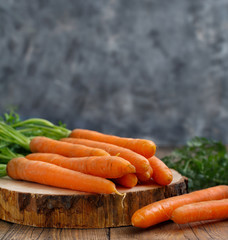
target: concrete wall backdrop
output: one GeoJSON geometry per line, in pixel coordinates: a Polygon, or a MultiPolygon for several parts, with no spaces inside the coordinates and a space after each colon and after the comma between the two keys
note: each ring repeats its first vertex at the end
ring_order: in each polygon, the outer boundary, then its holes
{"type": "Polygon", "coordinates": [[[69,128],[81,127],[129,137],[147,137],[155,140],[158,145],[170,145],[181,144],[195,135],[215,138],[228,143],[228,0],[222,0],[95,0],[42,0],[38,1],[19,0],[0,0],[0,112],[4,113],[10,106],[17,106],[21,118],[38,117],[45,118],[56,123],[60,120],[66,123],[69,128]]]}

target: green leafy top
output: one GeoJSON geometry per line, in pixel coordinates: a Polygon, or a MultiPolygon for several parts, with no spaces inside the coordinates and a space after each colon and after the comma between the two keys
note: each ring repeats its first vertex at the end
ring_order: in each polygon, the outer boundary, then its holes
{"type": "Polygon", "coordinates": [[[222,184],[228,184],[228,157],[226,147],[220,142],[199,137],[194,137],[191,141],[187,142],[187,145],[172,152],[170,156],[167,156],[162,159],[169,167],[175,169],[183,175],[189,178],[189,190],[195,190],[209,187],[222,184]]]}
{"type": "Polygon", "coordinates": [[[38,118],[32,118],[22,121],[20,118],[19,114],[17,114],[13,109],[8,112],[10,113],[6,113],[1,117],[0,118],[0,122],[2,122],[10,126],[27,137],[32,138],[36,136],[44,136],[49,137],[54,139],[58,139],[66,137],[71,133],[71,131],[67,129],[65,125],[61,122],[59,122],[59,125],[55,125],[49,121],[44,119],[38,118]]]}
{"type": "Polygon", "coordinates": [[[22,121],[19,116],[14,110],[10,110],[9,113],[5,113],[0,119],[0,177],[5,176],[6,174],[6,164],[13,158],[21,156],[26,155],[30,152],[29,144],[31,139],[37,136],[45,136],[54,139],[59,139],[63,138],[68,137],[71,132],[72,131],[68,130],[64,124],[60,122],[59,125],[55,125],[47,120],[39,118],[32,118],[22,121]]]}
{"type": "Polygon", "coordinates": [[[5,113],[1,118],[0,116],[0,121],[3,122],[5,122],[7,124],[12,125],[17,123],[20,122],[20,118],[18,114],[12,109],[8,112],[10,113],[5,113]]]}

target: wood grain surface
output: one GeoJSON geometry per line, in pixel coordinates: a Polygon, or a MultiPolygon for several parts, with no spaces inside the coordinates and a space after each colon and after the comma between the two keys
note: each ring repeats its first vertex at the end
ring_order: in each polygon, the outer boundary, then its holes
{"type": "Polygon", "coordinates": [[[66,229],[46,228],[42,228],[32,227],[16,224],[10,223],[0,220],[0,239],[3,240],[36,240],[45,240],[49,239],[54,240],[64,239],[69,240],[125,240],[129,239],[140,240],[146,240],[150,239],[157,240],[222,240],[228,240],[228,220],[218,221],[207,221],[182,225],[176,224],[170,221],[164,222],[150,228],[146,229],[139,229],[131,226],[125,227],[110,228],[98,229],[66,229]]]}

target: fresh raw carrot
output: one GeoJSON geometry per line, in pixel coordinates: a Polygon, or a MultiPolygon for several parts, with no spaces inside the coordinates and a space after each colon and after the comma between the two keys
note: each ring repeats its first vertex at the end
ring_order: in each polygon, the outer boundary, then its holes
{"type": "Polygon", "coordinates": [[[153,172],[153,170],[151,166],[150,166],[148,170],[146,172],[142,173],[138,173],[136,174],[137,178],[141,181],[139,182],[146,182],[151,179],[153,172]]]}
{"type": "Polygon", "coordinates": [[[56,140],[51,139],[46,137],[36,137],[31,140],[30,145],[30,150],[33,152],[54,153],[62,155],[68,157],[75,157],[96,156],[109,156],[109,154],[105,151],[101,149],[88,147],[83,145],[76,144],[72,144],[56,140]]]}
{"type": "Polygon", "coordinates": [[[69,169],[96,176],[107,178],[118,178],[129,173],[135,173],[135,167],[129,162],[122,158],[114,156],[96,156],[72,158],[65,157],[61,155],[48,153],[33,153],[26,156],[27,159],[46,162],[50,163],[69,169]]]}
{"type": "Polygon", "coordinates": [[[27,159],[23,157],[18,157],[20,158],[15,158],[9,161],[7,165],[7,172],[8,176],[14,179],[20,180],[24,180],[57,187],[70,189],[87,192],[96,193],[102,193],[106,194],[115,193],[119,194],[116,188],[114,183],[106,179],[99,177],[89,175],[57,166],[49,163],[37,161],[32,161],[27,159]]]}
{"type": "Polygon", "coordinates": [[[161,185],[167,185],[171,183],[173,178],[172,172],[171,171],[162,160],[161,160],[155,156],[152,157],[148,159],[151,167],[152,167],[154,171],[153,172],[152,177],[156,183],[160,184],[161,185]]]}
{"type": "Polygon", "coordinates": [[[74,138],[64,138],[60,140],[68,143],[80,144],[91,147],[98,148],[102,149],[109,153],[110,155],[115,156],[119,155],[118,156],[123,158],[130,162],[131,164],[135,166],[136,170],[136,172],[142,173],[148,170],[150,165],[148,160],[144,157],[143,156],[132,151],[128,149],[111,144],[84,139],[74,138]]]}
{"type": "Polygon", "coordinates": [[[221,185],[219,186],[213,187],[189,193],[184,195],[178,196],[173,197],[161,200],[148,205],[138,210],[133,214],[132,219],[132,225],[138,227],[145,228],[170,219],[173,211],[177,208],[184,205],[197,202],[213,200],[218,200],[228,198],[228,185],[221,185]]]}
{"type": "Polygon", "coordinates": [[[176,223],[181,224],[192,222],[207,220],[211,220],[222,219],[228,218],[228,199],[224,199],[220,200],[216,200],[206,201],[196,203],[188,204],[178,208],[173,211],[171,219],[176,223]]]}
{"type": "Polygon", "coordinates": [[[114,182],[122,186],[129,188],[131,188],[137,185],[138,180],[136,175],[133,173],[129,173],[131,174],[127,174],[119,178],[113,179],[114,182]]]}
{"type": "Polygon", "coordinates": [[[121,147],[127,148],[137,153],[142,155],[147,158],[148,158],[154,155],[156,151],[156,146],[154,142],[150,140],[142,139],[137,139],[120,137],[112,135],[105,134],[90,130],[82,129],[74,129],[71,133],[69,137],[87,139],[102,142],[104,142],[120,146],[121,147]]]}

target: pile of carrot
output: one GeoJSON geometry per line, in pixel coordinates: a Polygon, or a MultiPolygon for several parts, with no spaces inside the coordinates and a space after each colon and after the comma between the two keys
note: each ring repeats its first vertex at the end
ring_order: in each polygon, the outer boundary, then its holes
{"type": "MultiPolygon", "coordinates": [[[[27,144],[27,138],[23,146],[29,148],[32,153],[24,157],[17,157],[10,160],[7,165],[7,174],[14,179],[30,181],[52,186],[87,192],[105,194],[121,194],[117,191],[116,184],[124,187],[131,188],[141,183],[152,181],[162,186],[165,186],[171,183],[173,178],[171,170],[155,155],[156,151],[156,146],[154,142],[146,139],[137,139],[120,137],[83,129],[76,129],[71,131],[68,137],[59,140],[55,140],[45,137],[35,137],[27,144]]],[[[138,227],[145,228],[170,219],[177,223],[184,223],[209,219],[228,218],[228,186],[219,186],[194,192],[187,194],[166,199],[153,203],[138,210],[132,215],[132,225],[138,227]]]]}
{"type": "Polygon", "coordinates": [[[145,182],[152,179],[157,183],[161,185],[168,185],[172,180],[172,172],[163,162],[154,155],[156,151],[156,146],[153,141],[142,139],[125,138],[111,135],[103,134],[95,131],[82,129],[74,129],[67,138],[56,140],[42,136],[34,137],[29,143],[29,148],[32,153],[24,157],[18,157],[11,160],[7,166],[7,173],[11,178],[25,180],[54,186],[67,188],[82,191],[96,193],[117,193],[116,184],[124,187],[131,188],[141,182],[145,182]],[[81,184],[84,180],[87,184],[81,184]]]}

